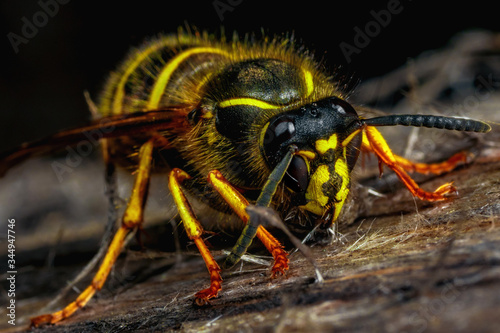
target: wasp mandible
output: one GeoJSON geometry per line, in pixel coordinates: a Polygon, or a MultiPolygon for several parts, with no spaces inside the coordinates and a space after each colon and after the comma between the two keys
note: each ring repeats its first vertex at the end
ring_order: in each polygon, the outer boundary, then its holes
{"type": "Polygon", "coordinates": [[[134,50],[109,78],[97,106],[100,117],[86,126],[62,132],[38,141],[26,144],[1,156],[0,173],[31,156],[46,153],[84,140],[87,133],[105,128],[113,130],[101,131],[105,163],[134,169],[135,182],[119,227],[91,284],[70,304],[60,311],[32,318],[32,325],[58,322],[86,305],[95,293],[100,290],[123,247],[126,236],[143,224],[143,216],[151,173],[158,172],[168,173],[168,185],[188,237],[195,243],[205,262],[210,276],[210,286],[196,294],[196,303],[202,305],[218,295],[222,285],[221,269],[203,240],[204,229],[186,196],[193,195],[222,214],[234,214],[247,224],[223,265],[228,268],[238,261],[256,236],[273,256],[272,275],[282,275],[289,268],[287,254],[280,242],[263,226],[249,223],[248,205],[271,207],[283,218],[291,210],[295,211],[294,218],[312,229],[318,225],[328,229],[337,221],[350,189],[351,173],[361,152],[376,154],[380,166],[385,165],[393,171],[416,198],[428,201],[444,200],[457,189],[449,182],[431,192],[420,188],[407,172],[439,174],[451,170],[466,160],[466,153],[459,153],[444,162],[436,164],[414,163],[393,153],[377,127],[401,125],[486,133],[491,127],[482,121],[427,115],[390,115],[364,119],[347,100],[347,94],[309,54],[288,38],[265,38],[261,41],[218,39],[206,33],[180,33],[159,37],[134,50]]]}

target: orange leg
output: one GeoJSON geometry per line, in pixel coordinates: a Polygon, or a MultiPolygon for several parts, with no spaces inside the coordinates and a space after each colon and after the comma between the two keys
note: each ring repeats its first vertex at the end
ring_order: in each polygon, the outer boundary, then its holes
{"type": "MultiPolygon", "coordinates": [[[[218,170],[212,170],[208,176],[208,182],[214,186],[214,187],[240,218],[242,220],[247,224],[249,217],[245,209],[249,204],[245,197],[228,182],[218,170]]],[[[259,226],[257,230],[257,236],[272,255],[275,261],[272,270],[272,276],[281,275],[289,268],[288,263],[287,253],[277,239],[272,236],[263,226],[259,226]]]]}
{"type": "Polygon", "coordinates": [[[424,163],[418,163],[412,162],[398,155],[394,155],[397,162],[402,168],[409,172],[417,172],[421,174],[433,174],[437,175],[448,172],[454,169],[458,166],[467,162],[468,155],[464,152],[459,152],[454,155],[444,162],[428,164],[424,163]]]}
{"type": "Polygon", "coordinates": [[[221,288],[222,279],[220,275],[220,268],[203,241],[201,237],[203,233],[203,229],[196,217],[180,186],[181,183],[190,177],[187,173],[175,167],[170,173],[169,178],[169,187],[172,194],[185,229],[188,236],[197,246],[209,272],[211,280],[209,288],[200,291],[195,295],[197,305],[205,305],[210,299],[216,297],[221,288]]]}
{"type": "Polygon", "coordinates": [[[143,221],[143,210],[147,193],[147,189],[149,184],[151,164],[151,158],[154,145],[153,140],[150,140],[141,147],[139,154],[140,161],[135,180],[133,190],[123,217],[121,227],[117,230],[98,271],[95,275],[90,285],[71,303],[61,310],[51,314],[42,315],[31,319],[31,326],[37,326],[47,323],[55,323],[69,317],[77,310],[85,306],[97,291],[102,288],[110,271],[122,249],[124,240],[130,231],[140,226],[143,221]]]}
{"type": "Polygon", "coordinates": [[[413,163],[399,156],[393,154],[387,143],[381,134],[375,127],[367,126],[363,131],[362,151],[372,152],[378,156],[379,160],[379,166],[382,172],[382,163],[386,165],[396,173],[396,174],[412,194],[422,200],[431,201],[436,201],[445,200],[450,193],[457,192],[452,183],[445,183],[433,192],[428,192],[420,188],[412,178],[407,174],[405,170],[411,171],[415,171],[423,173],[442,173],[450,170],[463,161],[464,157],[463,153],[456,154],[449,160],[443,163],[433,164],[413,163]]]}

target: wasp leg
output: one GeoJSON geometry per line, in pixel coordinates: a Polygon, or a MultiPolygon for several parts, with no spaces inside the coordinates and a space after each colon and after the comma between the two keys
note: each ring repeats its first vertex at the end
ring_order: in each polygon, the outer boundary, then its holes
{"type": "Polygon", "coordinates": [[[151,163],[154,140],[150,140],[142,146],[139,152],[139,164],[132,193],[122,219],[122,224],[115,234],[101,264],[90,285],[71,303],[61,310],[55,313],[42,315],[31,319],[31,326],[38,326],[45,323],[55,323],[68,317],[80,308],[84,307],[97,291],[102,288],[110,271],[122,249],[125,238],[131,230],[141,226],[143,219],[143,210],[150,178],[151,163]]]}
{"type": "Polygon", "coordinates": [[[455,154],[447,160],[443,162],[439,163],[425,164],[427,163],[416,163],[408,160],[398,155],[394,155],[397,162],[402,168],[409,172],[416,172],[422,174],[433,174],[437,175],[445,173],[450,171],[454,169],[459,165],[467,163],[468,158],[468,154],[464,152],[460,152],[455,154]]]}
{"type": "Polygon", "coordinates": [[[169,173],[169,188],[172,194],[174,200],[177,206],[178,211],[187,234],[190,239],[194,241],[200,252],[204,260],[210,275],[211,282],[209,288],[199,291],[195,296],[197,305],[203,305],[207,303],[209,299],[216,297],[221,288],[222,279],[220,275],[220,268],[208,249],[201,237],[203,233],[203,229],[196,217],[180,186],[181,183],[191,177],[181,169],[175,168],[169,173]]]}
{"type": "MultiPolygon", "coordinates": [[[[228,182],[218,170],[212,170],[208,176],[208,182],[214,186],[214,187],[239,217],[243,221],[249,226],[249,216],[245,209],[249,204],[245,197],[228,182]]],[[[278,240],[262,226],[258,226],[256,233],[257,236],[272,255],[274,259],[274,264],[272,268],[272,276],[282,275],[289,269],[287,256],[288,254],[278,240]]]]}
{"type": "Polygon", "coordinates": [[[117,218],[117,211],[116,204],[117,200],[116,188],[117,190],[115,167],[114,163],[110,160],[109,147],[106,139],[101,139],[101,145],[105,167],[105,177],[106,195],[108,198],[108,219],[103,236],[102,235],[100,246],[98,251],[94,256],[73,280],[70,281],[59,294],[46,306],[51,308],[53,304],[58,304],[75,285],[89,274],[92,269],[98,264],[106,252],[113,236],[114,232],[114,228],[117,218]]]}
{"type": "MultiPolygon", "coordinates": [[[[408,172],[416,172],[422,174],[432,174],[439,175],[450,171],[454,169],[459,165],[467,163],[468,159],[470,155],[465,152],[460,152],[455,154],[447,160],[443,162],[439,163],[433,163],[429,164],[425,163],[419,163],[413,162],[401,156],[394,154],[393,155],[398,165],[408,172]]],[[[364,151],[374,152],[373,150],[365,134],[363,137],[363,145],[362,147],[364,151]]]]}
{"type": "Polygon", "coordinates": [[[375,153],[379,159],[379,166],[381,174],[382,172],[382,163],[386,165],[396,173],[396,174],[412,194],[422,200],[429,201],[436,201],[445,200],[450,193],[456,192],[456,190],[452,183],[445,183],[433,192],[428,192],[420,188],[417,184],[405,171],[405,166],[410,167],[407,163],[400,164],[401,159],[398,159],[392,152],[386,141],[381,134],[375,127],[367,126],[363,130],[362,150],[375,153]]]}

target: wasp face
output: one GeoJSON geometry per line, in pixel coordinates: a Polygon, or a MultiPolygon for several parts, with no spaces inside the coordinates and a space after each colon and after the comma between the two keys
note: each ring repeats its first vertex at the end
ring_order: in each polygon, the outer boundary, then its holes
{"type": "Polygon", "coordinates": [[[350,175],[358,156],[361,143],[361,135],[356,135],[361,127],[361,123],[357,114],[350,104],[336,97],[332,97],[280,114],[272,118],[263,131],[261,146],[268,164],[272,168],[283,158],[290,146],[296,146],[297,152],[291,162],[284,179],[286,186],[295,193],[293,201],[302,209],[314,214],[321,218],[328,216],[327,223],[333,223],[337,218],[349,191],[350,175]]]}

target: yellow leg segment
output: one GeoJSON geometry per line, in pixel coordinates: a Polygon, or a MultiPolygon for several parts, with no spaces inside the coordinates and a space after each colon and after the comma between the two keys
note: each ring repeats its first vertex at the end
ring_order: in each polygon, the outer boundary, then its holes
{"type": "Polygon", "coordinates": [[[379,168],[382,173],[382,163],[386,165],[396,173],[396,174],[412,194],[422,200],[429,201],[436,201],[445,200],[449,194],[457,191],[451,183],[445,183],[433,192],[428,192],[420,188],[412,178],[407,174],[405,170],[426,173],[439,173],[451,170],[457,165],[463,161],[463,157],[462,153],[456,154],[449,160],[443,163],[433,164],[413,163],[399,156],[393,154],[387,143],[379,131],[374,127],[368,126],[363,129],[362,151],[371,152],[377,155],[379,159],[379,168]]]}
{"type": "MultiPolygon", "coordinates": [[[[219,193],[230,206],[240,219],[247,223],[249,219],[249,217],[245,209],[249,204],[245,197],[228,182],[218,170],[212,170],[208,176],[208,181],[219,193]]],[[[288,263],[287,252],[283,250],[283,247],[276,238],[273,237],[263,226],[259,226],[257,230],[257,236],[272,255],[275,261],[272,270],[272,276],[281,275],[289,268],[288,263]]]]}
{"type": "Polygon", "coordinates": [[[131,230],[140,226],[143,221],[143,210],[147,194],[150,176],[152,152],[154,147],[154,140],[150,140],[141,147],[139,154],[139,164],[132,193],[123,217],[121,227],[117,230],[104,258],[90,285],[71,303],[61,310],[55,313],[42,315],[31,319],[31,325],[35,327],[47,323],[55,323],[69,317],[77,310],[84,307],[97,291],[101,289],[105,282],[110,271],[122,249],[125,238],[131,230]]]}
{"type": "Polygon", "coordinates": [[[169,178],[169,188],[172,194],[174,200],[177,206],[178,211],[187,234],[190,239],[194,241],[200,252],[204,260],[210,275],[211,280],[210,287],[200,291],[195,295],[197,305],[205,305],[210,299],[216,297],[221,288],[222,279],[220,275],[220,268],[203,241],[201,237],[203,233],[203,229],[196,217],[180,186],[181,183],[190,177],[187,173],[175,167],[170,173],[169,178]]]}

